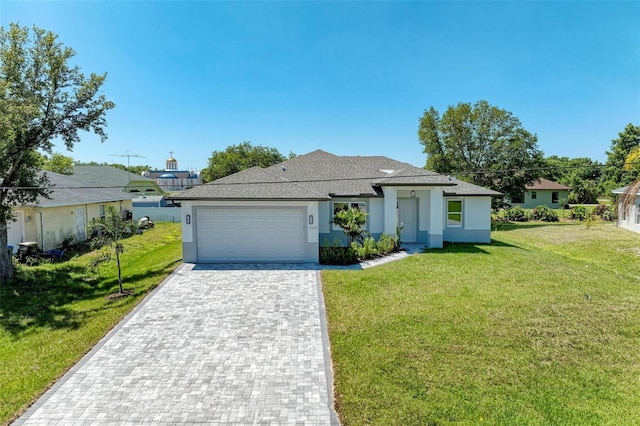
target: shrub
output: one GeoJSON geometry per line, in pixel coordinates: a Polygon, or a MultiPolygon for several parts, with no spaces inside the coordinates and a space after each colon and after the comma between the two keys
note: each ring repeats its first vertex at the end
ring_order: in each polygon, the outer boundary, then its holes
{"type": "Polygon", "coordinates": [[[615,206],[608,206],[606,210],[602,212],[600,216],[602,220],[609,221],[616,221],[618,218],[617,209],[617,205],[615,206]]]}
{"type": "Polygon", "coordinates": [[[377,243],[377,249],[378,253],[386,254],[387,253],[397,252],[399,249],[398,241],[396,237],[388,235],[383,233],[380,237],[377,243]]]}
{"type": "Polygon", "coordinates": [[[527,211],[520,206],[517,206],[501,211],[501,213],[505,219],[509,221],[520,222],[525,222],[529,220],[528,216],[527,211]]]}
{"type": "Polygon", "coordinates": [[[360,246],[356,241],[352,242],[351,247],[355,252],[358,259],[363,260],[369,259],[373,257],[378,254],[377,245],[373,237],[367,237],[360,246]]]}
{"type": "Polygon", "coordinates": [[[533,209],[531,215],[532,219],[537,220],[548,222],[557,222],[559,219],[557,213],[546,205],[540,205],[533,209]]]}
{"type": "Polygon", "coordinates": [[[596,216],[602,217],[604,213],[608,210],[608,206],[604,204],[598,204],[593,210],[593,214],[598,215],[596,216]]]}
{"type": "Polygon", "coordinates": [[[319,249],[319,261],[321,264],[342,265],[354,264],[358,262],[356,251],[351,247],[343,247],[339,238],[335,238],[331,246],[326,238],[323,244],[319,249]]]}
{"type": "Polygon", "coordinates": [[[584,221],[590,216],[588,211],[586,207],[582,206],[577,206],[572,209],[569,218],[575,220],[584,221]]]}

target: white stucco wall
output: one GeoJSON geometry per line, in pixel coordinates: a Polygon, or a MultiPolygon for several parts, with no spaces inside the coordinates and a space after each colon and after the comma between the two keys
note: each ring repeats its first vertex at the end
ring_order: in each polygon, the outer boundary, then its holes
{"type": "Polygon", "coordinates": [[[626,212],[623,212],[621,204],[618,207],[618,223],[619,227],[638,233],[640,233],[640,223],[636,223],[640,220],[638,213],[640,209],[640,196],[636,196],[635,200],[634,205],[630,206],[626,212]]]}
{"type": "Polygon", "coordinates": [[[464,229],[469,230],[486,230],[491,228],[491,197],[463,197],[464,221],[464,229]]]}

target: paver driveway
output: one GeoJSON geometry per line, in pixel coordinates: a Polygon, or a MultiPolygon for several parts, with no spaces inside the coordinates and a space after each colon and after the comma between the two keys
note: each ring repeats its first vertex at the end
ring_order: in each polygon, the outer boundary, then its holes
{"type": "Polygon", "coordinates": [[[138,424],[239,424],[326,425],[338,423],[332,408],[332,386],[318,271],[287,268],[230,270],[212,269],[184,264],[87,356],[20,418],[15,424],[35,425],[138,424]]]}

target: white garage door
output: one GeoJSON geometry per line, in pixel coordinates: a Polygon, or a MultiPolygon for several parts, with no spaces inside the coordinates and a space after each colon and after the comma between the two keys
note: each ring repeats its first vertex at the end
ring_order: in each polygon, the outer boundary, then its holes
{"type": "Polygon", "coordinates": [[[304,247],[306,231],[304,217],[305,212],[303,208],[201,208],[196,211],[197,223],[197,246],[199,262],[300,262],[304,260],[304,247]]]}

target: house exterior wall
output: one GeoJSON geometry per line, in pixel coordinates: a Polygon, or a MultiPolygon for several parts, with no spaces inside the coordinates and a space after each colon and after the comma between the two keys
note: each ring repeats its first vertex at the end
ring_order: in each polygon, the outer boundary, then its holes
{"type": "Polygon", "coordinates": [[[540,205],[546,205],[551,208],[555,209],[562,208],[562,204],[560,202],[552,203],[552,192],[558,192],[558,201],[564,199],[565,203],[568,201],[568,190],[555,190],[539,189],[537,190],[529,190],[525,191],[523,203],[512,203],[513,206],[519,205],[520,206],[527,209],[532,209],[540,205]],[[536,199],[532,198],[535,191],[536,199]]]}
{"type": "Polygon", "coordinates": [[[462,197],[448,196],[444,197],[443,214],[444,241],[453,242],[491,243],[491,197],[462,197]],[[462,222],[461,226],[448,225],[448,221],[447,210],[448,200],[458,200],[462,201],[462,222]]]}
{"type": "Polygon", "coordinates": [[[84,235],[88,237],[88,229],[92,219],[100,219],[100,205],[114,205],[118,208],[122,207],[122,211],[132,209],[132,204],[130,199],[117,202],[95,203],[62,206],[42,207],[29,207],[23,206],[15,209],[23,212],[25,220],[25,241],[33,241],[38,243],[38,247],[43,250],[48,250],[56,248],[62,244],[63,240],[71,236],[77,236],[76,220],[77,208],[84,208],[84,212],[85,216],[84,221],[85,224],[84,235]]]}
{"type": "Polygon", "coordinates": [[[334,203],[366,203],[367,220],[364,229],[374,237],[378,236],[382,233],[383,225],[383,216],[381,216],[381,210],[384,206],[382,199],[378,198],[340,197],[336,197],[329,201],[322,201],[318,203],[319,215],[319,234],[318,236],[320,245],[326,244],[331,245],[337,240],[343,245],[347,245],[347,238],[341,229],[335,229],[331,222],[333,215],[333,207],[334,203]]]}
{"type": "Polygon", "coordinates": [[[245,207],[249,208],[254,207],[301,207],[305,209],[305,216],[308,220],[305,221],[306,233],[306,241],[304,247],[305,252],[304,257],[304,262],[318,262],[319,254],[318,249],[319,235],[319,210],[317,201],[216,201],[194,200],[182,200],[181,215],[183,250],[183,256],[184,262],[195,263],[198,261],[197,245],[197,219],[198,209],[214,207],[245,207]],[[311,219],[308,217],[313,217],[313,224],[308,223],[311,219]]]}
{"type": "Polygon", "coordinates": [[[625,229],[638,233],[640,233],[640,196],[636,196],[634,203],[625,213],[623,210],[621,204],[619,204],[618,209],[618,226],[625,229]]]}

